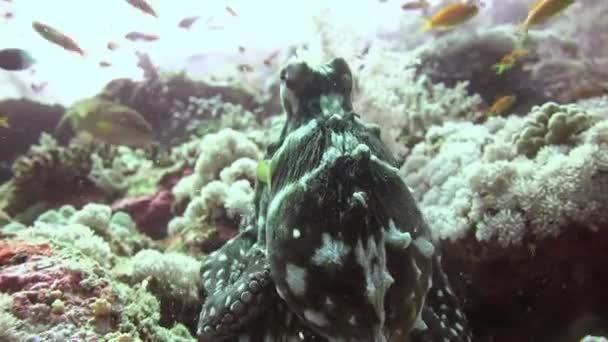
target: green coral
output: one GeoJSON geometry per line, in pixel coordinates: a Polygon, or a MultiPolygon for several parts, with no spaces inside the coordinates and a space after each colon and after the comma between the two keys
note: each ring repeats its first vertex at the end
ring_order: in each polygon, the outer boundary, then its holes
{"type": "Polygon", "coordinates": [[[593,119],[591,115],[586,112],[582,111],[575,105],[561,105],[551,102],[532,108],[531,118],[527,121],[519,134],[515,136],[515,143],[518,154],[523,154],[530,158],[535,156],[538,151],[544,146],[549,145],[572,144],[577,135],[591,127],[593,123],[593,119]]]}
{"type": "Polygon", "coordinates": [[[113,214],[108,206],[97,204],[90,204],[79,210],[67,206],[46,212],[29,228],[15,222],[4,227],[1,233],[13,235],[17,242],[21,240],[34,244],[49,243],[52,254],[34,262],[45,270],[55,269],[78,275],[78,291],[55,290],[56,294],[43,292],[49,294],[47,302],[30,305],[31,314],[26,318],[19,319],[11,315],[12,296],[0,293],[0,341],[24,341],[29,338],[58,341],[72,340],[76,336],[85,340],[95,340],[120,342],[139,341],[195,341],[186,327],[178,323],[166,313],[175,314],[169,307],[180,299],[198,303],[198,277],[199,263],[194,259],[178,254],[162,254],[149,249],[132,259],[117,257],[107,237],[116,235],[129,244],[128,235],[134,234],[135,225],[129,215],[119,212],[113,214]],[[146,262],[135,262],[138,276],[125,283],[110,270],[121,260],[136,261],[141,259],[146,262]],[[48,317],[69,316],[77,314],[85,318],[63,323],[49,323],[48,317]],[[174,296],[173,300],[168,304],[163,303],[163,295],[174,296]],[[160,288],[166,292],[157,293],[160,288]]]}
{"type": "Polygon", "coordinates": [[[159,297],[164,298],[174,298],[194,302],[198,300],[199,284],[199,276],[200,262],[193,258],[179,253],[164,253],[154,250],[142,250],[130,259],[124,264],[116,268],[116,273],[122,276],[129,283],[138,283],[146,279],[150,279],[154,281],[159,297]]]}
{"type": "Polygon", "coordinates": [[[171,329],[160,326],[160,303],[147,289],[149,281],[145,280],[143,282],[132,287],[121,284],[116,284],[115,290],[119,293],[119,297],[126,299],[124,304],[118,331],[112,333],[106,334],[105,338],[108,340],[116,339],[122,335],[128,334],[136,340],[157,341],[166,341],[187,342],[196,341],[190,334],[187,329],[180,324],[177,324],[171,329]]]}
{"type": "MultiPolygon", "coordinates": [[[[87,240],[87,242],[100,239],[107,244],[113,253],[122,256],[129,256],[134,254],[141,249],[150,248],[154,245],[153,241],[138,231],[135,223],[128,214],[121,212],[112,213],[112,209],[109,206],[102,204],[91,203],[84,206],[81,210],[76,210],[72,205],[65,205],[56,210],[50,210],[40,215],[35,223],[35,227],[42,227],[42,231],[29,233],[35,235],[45,234],[47,225],[56,225],[60,226],[59,230],[71,237],[69,230],[77,232],[89,231],[93,234],[91,240],[87,240]],[[68,228],[73,226],[78,226],[75,228],[68,228]]],[[[50,228],[50,233],[53,233],[53,228],[50,228]]],[[[61,237],[56,237],[60,242],[61,237]]]]}

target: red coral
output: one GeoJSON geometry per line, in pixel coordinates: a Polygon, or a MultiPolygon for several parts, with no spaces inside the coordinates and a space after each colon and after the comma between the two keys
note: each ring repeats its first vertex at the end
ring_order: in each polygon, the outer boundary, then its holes
{"type": "Polygon", "coordinates": [[[0,266],[12,263],[17,259],[23,260],[25,258],[26,260],[33,255],[45,255],[47,256],[52,255],[48,244],[46,243],[35,245],[31,244],[18,240],[2,240],[0,243],[0,266]]]}
{"type": "Polygon", "coordinates": [[[174,215],[172,208],[174,204],[175,199],[171,192],[174,185],[183,177],[191,173],[191,169],[187,168],[165,175],[160,181],[160,189],[153,195],[122,199],[114,203],[111,208],[115,211],[124,211],[130,214],[140,231],[154,239],[161,239],[167,236],[166,228],[169,221],[174,215]]]}
{"type": "Polygon", "coordinates": [[[112,209],[116,211],[124,211],[130,214],[140,231],[149,236],[155,239],[160,239],[166,236],[166,226],[172,215],[171,209],[174,199],[170,190],[162,189],[150,196],[146,196],[131,198],[127,198],[120,200],[112,205],[112,209]]]}
{"type": "Polygon", "coordinates": [[[0,292],[12,295],[12,314],[16,317],[35,325],[47,325],[51,327],[68,322],[74,329],[74,333],[91,322],[95,322],[95,328],[97,332],[102,333],[117,329],[117,321],[116,316],[120,311],[117,296],[111,288],[107,279],[101,278],[91,271],[74,267],[66,263],[64,259],[57,258],[50,245],[45,243],[36,245],[17,240],[0,241],[0,292]],[[111,312],[103,317],[98,317],[90,305],[101,298],[105,300],[112,305],[111,312]]]}

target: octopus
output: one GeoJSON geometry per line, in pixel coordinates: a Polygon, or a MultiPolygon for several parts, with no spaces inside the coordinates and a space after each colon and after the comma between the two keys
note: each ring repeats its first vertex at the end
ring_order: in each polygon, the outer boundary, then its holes
{"type": "Polygon", "coordinates": [[[256,182],[254,213],[242,220],[239,233],[223,246],[206,257],[201,266],[201,278],[204,297],[197,330],[199,341],[347,341],[374,342],[471,341],[472,337],[465,316],[441,266],[439,250],[431,238],[430,230],[397,168],[398,163],[381,139],[379,126],[363,121],[353,109],[351,96],[353,83],[351,70],[344,59],[337,58],[315,68],[304,62],[293,62],[281,69],[281,102],[287,118],[279,139],[268,147],[265,158],[273,165],[272,177],[266,182],[256,182]]]}

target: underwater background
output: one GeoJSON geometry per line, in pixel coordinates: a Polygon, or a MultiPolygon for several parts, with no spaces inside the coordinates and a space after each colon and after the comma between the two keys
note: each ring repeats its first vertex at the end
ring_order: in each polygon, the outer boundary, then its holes
{"type": "Polygon", "coordinates": [[[322,1],[0,0],[0,341],[37,341],[412,341],[608,341],[608,42],[607,0],[448,0],[322,1]]]}

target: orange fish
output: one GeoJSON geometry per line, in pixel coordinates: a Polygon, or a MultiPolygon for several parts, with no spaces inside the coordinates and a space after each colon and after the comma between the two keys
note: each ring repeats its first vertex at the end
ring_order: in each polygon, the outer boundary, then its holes
{"type": "Polygon", "coordinates": [[[505,95],[507,96],[502,96],[496,99],[496,100],[488,110],[485,115],[489,117],[492,116],[499,116],[507,112],[515,104],[516,100],[516,96],[512,95],[505,95]]]}
{"type": "Polygon", "coordinates": [[[178,25],[181,28],[188,29],[201,17],[195,16],[191,16],[193,17],[187,17],[181,20],[178,25]]]}
{"type": "Polygon", "coordinates": [[[425,19],[425,24],[420,30],[424,32],[433,29],[449,29],[468,21],[476,15],[479,11],[479,7],[473,3],[455,3],[445,7],[432,16],[431,18],[425,19]]]}
{"type": "Polygon", "coordinates": [[[543,23],[550,18],[556,15],[574,3],[574,0],[538,0],[535,4],[530,10],[527,17],[524,22],[520,26],[521,30],[526,33],[529,27],[538,25],[543,23]]]}
{"type": "Polygon", "coordinates": [[[510,52],[502,57],[500,61],[491,67],[496,70],[496,75],[500,75],[508,71],[514,67],[520,60],[528,55],[530,51],[520,48],[516,48],[510,52]]]}
{"type": "Polygon", "coordinates": [[[69,51],[73,51],[83,56],[86,54],[84,52],[75,41],[66,35],[51,27],[45,24],[35,21],[32,23],[32,27],[45,39],[69,51]]]}
{"type": "Polygon", "coordinates": [[[401,5],[401,9],[404,10],[418,10],[427,9],[430,5],[428,1],[426,0],[413,0],[404,3],[401,5]]]}
{"type": "Polygon", "coordinates": [[[280,51],[279,50],[275,50],[263,60],[263,64],[269,67],[272,66],[273,61],[278,55],[280,51]]]}
{"type": "Polygon", "coordinates": [[[155,17],[158,17],[151,5],[144,0],[126,0],[130,5],[142,11],[147,14],[151,15],[155,17]]]}
{"type": "Polygon", "coordinates": [[[160,37],[156,35],[152,34],[143,33],[135,31],[133,31],[124,36],[126,37],[125,38],[132,41],[144,41],[149,42],[158,40],[160,37]]]}
{"type": "Polygon", "coordinates": [[[112,41],[108,42],[106,46],[108,50],[113,51],[117,50],[119,47],[120,46],[116,43],[112,41]]]}

